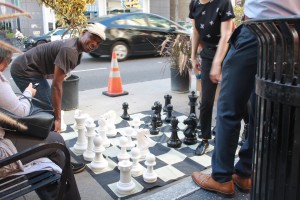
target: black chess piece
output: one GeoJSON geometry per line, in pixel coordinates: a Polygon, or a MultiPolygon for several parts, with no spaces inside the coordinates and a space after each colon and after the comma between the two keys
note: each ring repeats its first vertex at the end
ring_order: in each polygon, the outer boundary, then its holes
{"type": "Polygon", "coordinates": [[[171,130],[171,135],[168,141],[167,142],[167,146],[173,148],[177,148],[181,147],[182,142],[179,138],[177,133],[178,129],[178,119],[176,117],[172,117],[171,121],[171,125],[170,132],[171,130]]]}
{"type": "Polygon", "coordinates": [[[190,114],[194,113],[196,116],[196,112],[195,109],[196,111],[196,106],[198,105],[197,101],[198,97],[195,93],[195,91],[193,91],[192,90],[191,95],[188,95],[189,99],[190,100],[188,105],[190,105],[190,114]]]}
{"type": "Polygon", "coordinates": [[[122,104],[122,108],[124,111],[122,115],[120,117],[125,120],[130,120],[130,115],[128,113],[128,109],[129,107],[127,102],[125,102],[122,104]]]}
{"type": "Polygon", "coordinates": [[[165,102],[165,104],[163,108],[163,112],[167,112],[167,105],[171,104],[171,102],[172,96],[168,94],[164,96],[165,102]]]}
{"type": "Polygon", "coordinates": [[[189,117],[182,122],[188,126],[186,128],[183,132],[185,136],[184,140],[184,144],[191,145],[196,144],[197,142],[197,138],[195,132],[196,134],[197,119],[195,114],[193,113],[191,113],[189,117]]]}
{"type": "Polygon", "coordinates": [[[152,106],[152,110],[154,110],[154,114],[157,115],[157,125],[155,126],[160,127],[161,127],[163,123],[161,117],[162,104],[158,101],[156,101],[155,103],[154,101],[154,106],[152,106]]]}
{"type": "Polygon", "coordinates": [[[167,123],[170,123],[171,121],[173,109],[173,105],[169,104],[167,106],[167,115],[165,119],[166,124],[167,123]]]}
{"type": "Polygon", "coordinates": [[[152,117],[151,124],[150,133],[151,135],[155,135],[159,134],[159,129],[157,127],[157,120],[158,118],[156,114],[153,114],[152,117]]]}

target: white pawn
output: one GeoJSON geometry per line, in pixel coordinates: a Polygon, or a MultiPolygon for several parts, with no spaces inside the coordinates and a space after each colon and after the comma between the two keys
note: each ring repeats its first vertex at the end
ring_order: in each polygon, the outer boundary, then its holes
{"type": "Polygon", "coordinates": [[[128,140],[125,136],[121,136],[123,137],[120,137],[119,142],[119,146],[121,147],[121,151],[120,152],[117,156],[117,157],[119,161],[119,162],[123,160],[129,160],[130,156],[127,152],[126,149],[128,141],[128,140]]]}
{"type": "Polygon", "coordinates": [[[130,150],[131,149],[136,146],[135,145],[135,144],[132,140],[132,136],[134,131],[132,127],[126,127],[125,130],[125,136],[126,136],[128,140],[126,148],[130,150]]]}
{"type": "Polygon", "coordinates": [[[87,141],[84,131],[85,133],[85,120],[87,119],[87,115],[85,114],[83,114],[79,111],[74,117],[77,125],[76,126],[78,130],[78,137],[76,142],[73,148],[76,153],[81,154],[87,149],[87,141]]]}
{"type": "Polygon", "coordinates": [[[143,177],[144,181],[148,183],[152,183],[156,181],[157,181],[157,175],[155,171],[154,170],[154,166],[156,165],[155,156],[151,153],[147,155],[146,158],[145,164],[147,167],[146,171],[143,173],[143,177]]]}
{"type": "Polygon", "coordinates": [[[92,118],[88,118],[86,121],[86,128],[87,130],[86,135],[88,142],[87,148],[83,155],[84,160],[88,161],[92,161],[95,156],[95,152],[93,151],[94,147],[93,139],[95,135],[95,128],[96,126],[93,119],[92,118]]]}
{"type": "Polygon", "coordinates": [[[101,115],[98,121],[98,126],[99,124],[98,131],[103,140],[103,146],[105,147],[109,147],[111,142],[110,141],[107,136],[107,134],[106,136],[108,130],[106,124],[105,118],[102,116],[101,115]]]}
{"type": "Polygon", "coordinates": [[[103,152],[105,151],[105,147],[102,144],[103,140],[101,136],[100,135],[96,135],[93,140],[94,144],[94,148],[95,156],[93,160],[90,165],[92,170],[95,172],[99,172],[107,168],[108,167],[108,163],[106,159],[103,156],[103,152]]]}
{"type": "Polygon", "coordinates": [[[117,192],[120,194],[125,195],[130,194],[135,187],[135,183],[132,181],[132,177],[131,176],[130,171],[132,167],[132,162],[131,162],[128,160],[123,160],[118,163],[118,168],[120,171],[120,179],[117,183],[117,192]]]}
{"type": "Polygon", "coordinates": [[[137,132],[137,131],[139,128],[139,127],[141,124],[140,118],[135,117],[135,119],[134,117],[131,125],[134,127],[134,135],[133,133],[132,138],[136,138],[137,132]]]}
{"type": "Polygon", "coordinates": [[[136,147],[135,147],[131,149],[131,158],[133,162],[133,165],[131,170],[131,174],[134,176],[139,176],[142,172],[143,169],[140,163],[138,162],[140,157],[140,150],[136,147]]]}
{"type": "Polygon", "coordinates": [[[65,124],[64,117],[64,112],[65,111],[61,110],[61,131],[66,131],[67,125],[65,124]]]}
{"type": "MultiPolygon", "coordinates": [[[[78,109],[77,108],[74,112],[74,118],[78,117],[78,115],[79,117],[82,111],[78,109]]],[[[74,128],[76,130],[78,130],[76,121],[75,119],[74,128]]]]}

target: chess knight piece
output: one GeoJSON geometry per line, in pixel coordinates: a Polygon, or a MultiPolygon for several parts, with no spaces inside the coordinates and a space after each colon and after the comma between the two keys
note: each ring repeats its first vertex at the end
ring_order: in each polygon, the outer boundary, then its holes
{"type": "Polygon", "coordinates": [[[149,149],[150,145],[150,141],[149,141],[148,137],[150,134],[148,129],[138,129],[137,132],[137,147],[140,151],[140,155],[141,157],[139,158],[144,159],[145,159],[146,155],[150,153],[149,149]]]}
{"type": "Polygon", "coordinates": [[[184,133],[185,137],[184,140],[184,144],[191,145],[196,144],[197,142],[197,138],[195,132],[197,124],[197,119],[195,114],[193,113],[191,113],[189,117],[182,122],[186,125],[188,125],[187,126],[183,133],[184,133]]]}
{"type": "Polygon", "coordinates": [[[170,147],[175,148],[179,148],[181,146],[182,142],[179,138],[177,133],[178,129],[177,124],[178,126],[178,119],[176,117],[172,117],[171,122],[171,126],[170,131],[172,132],[171,136],[167,142],[167,146],[170,147]]]}
{"type": "Polygon", "coordinates": [[[155,101],[157,102],[154,102],[154,107],[153,105],[151,109],[154,111],[155,116],[156,114],[157,116],[157,123],[156,121],[157,125],[155,126],[160,127],[161,127],[163,123],[161,119],[161,115],[162,105],[159,101],[155,101]]]}

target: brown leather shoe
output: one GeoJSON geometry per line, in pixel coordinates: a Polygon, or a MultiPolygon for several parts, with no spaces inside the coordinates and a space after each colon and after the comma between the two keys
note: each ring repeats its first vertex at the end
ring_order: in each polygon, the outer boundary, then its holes
{"type": "Polygon", "coordinates": [[[212,175],[201,173],[203,172],[193,172],[192,174],[192,178],[196,184],[200,186],[202,188],[209,191],[215,192],[224,197],[234,197],[235,192],[234,189],[234,185],[232,180],[227,182],[221,183],[218,182],[214,180],[211,176],[212,175]]]}
{"type": "Polygon", "coordinates": [[[245,193],[249,193],[251,189],[251,178],[244,178],[236,174],[233,174],[232,177],[234,183],[240,191],[245,193]]]}

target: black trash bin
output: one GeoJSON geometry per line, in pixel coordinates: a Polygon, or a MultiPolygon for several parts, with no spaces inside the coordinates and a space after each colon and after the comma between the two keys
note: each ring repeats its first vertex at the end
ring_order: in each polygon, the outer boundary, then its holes
{"type": "Polygon", "coordinates": [[[256,79],[256,92],[257,96],[256,103],[256,131],[253,164],[253,182],[251,195],[251,199],[260,200],[293,200],[300,199],[300,75],[300,68],[299,64],[300,60],[300,16],[293,18],[289,18],[249,21],[245,24],[252,29],[258,37],[260,47],[259,52],[258,68],[256,79]]]}
{"type": "Polygon", "coordinates": [[[66,111],[71,110],[77,109],[78,108],[79,100],[79,93],[78,89],[79,81],[79,77],[75,75],[72,75],[63,81],[63,86],[62,105],[62,110],[66,111]]]}

